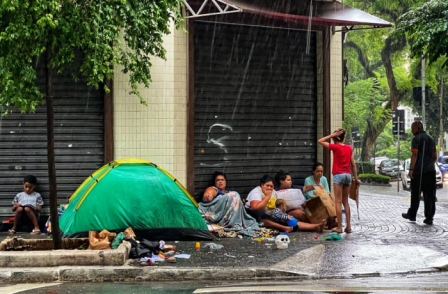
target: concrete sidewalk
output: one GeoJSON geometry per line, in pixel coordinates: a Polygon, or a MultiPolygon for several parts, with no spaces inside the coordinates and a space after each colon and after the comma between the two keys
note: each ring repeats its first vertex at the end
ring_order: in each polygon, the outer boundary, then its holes
{"type": "Polygon", "coordinates": [[[448,234],[448,203],[442,196],[437,205],[437,211],[433,226],[423,225],[422,207],[415,223],[409,222],[401,217],[401,213],[407,210],[409,203],[408,192],[396,193],[396,187],[365,187],[361,186],[359,216],[356,210],[356,205],[351,201],[353,234],[342,234],[342,241],[326,241],[322,239],[331,233],[296,232],[289,235],[291,242],[287,250],[278,250],[273,242],[252,240],[248,238],[228,238],[212,242],[224,245],[222,249],[212,250],[203,246],[208,242],[201,242],[201,250],[195,250],[195,242],[166,242],[177,247],[177,252],[191,255],[189,259],[177,258],[175,264],[162,262],[155,266],[141,267],[137,260],[130,260],[123,266],[67,266],[34,268],[31,264],[26,268],[0,268],[0,283],[67,281],[165,281],[184,280],[290,278],[296,277],[323,278],[369,276],[438,272],[447,262],[448,248],[447,244],[448,234]]]}

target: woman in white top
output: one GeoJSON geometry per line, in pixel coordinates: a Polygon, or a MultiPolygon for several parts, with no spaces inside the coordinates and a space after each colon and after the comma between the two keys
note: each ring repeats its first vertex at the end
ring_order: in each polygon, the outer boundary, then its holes
{"type": "MultiPolygon", "coordinates": [[[[291,232],[294,228],[276,222],[271,219],[271,214],[275,208],[275,204],[277,197],[277,195],[274,189],[274,179],[268,175],[264,175],[260,181],[260,186],[254,188],[247,197],[245,206],[248,213],[258,221],[262,220],[265,226],[280,230],[286,232],[291,232]]],[[[301,230],[314,231],[323,231],[327,220],[322,220],[321,224],[312,224],[304,222],[299,222],[297,227],[301,230]]]]}

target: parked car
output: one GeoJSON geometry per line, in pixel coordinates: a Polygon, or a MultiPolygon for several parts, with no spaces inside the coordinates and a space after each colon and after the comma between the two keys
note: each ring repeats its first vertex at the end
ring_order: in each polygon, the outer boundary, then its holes
{"type": "Polygon", "coordinates": [[[383,160],[380,164],[378,168],[379,172],[379,174],[391,177],[391,178],[400,177],[400,169],[402,169],[402,165],[398,159],[389,159],[387,160],[383,160]]]}
{"type": "Polygon", "coordinates": [[[375,166],[375,170],[378,170],[380,163],[385,160],[389,160],[389,158],[384,156],[380,156],[378,157],[373,157],[370,159],[370,163],[374,164],[375,166]]]}
{"type": "Polygon", "coordinates": [[[448,156],[444,155],[446,156],[440,156],[438,159],[438,167],[442,175],[442,180],[444,181],[448,181],[448,156]]]}
{"type": "MultiPolygon", "coordinates": [[[[411,180],[408,175],[409,171],[410,163],[410,158],[406,159],[402,166],[403,166],[403,168],[401,172],[401,178],[403,189],[406,190],[410,191],[410,182],[411,180]]],[[[442,174],[440,170],[439,171],[438,163],[435,164],[436,176],[436,187],[439,188],[443,188],[442,174]]]]}

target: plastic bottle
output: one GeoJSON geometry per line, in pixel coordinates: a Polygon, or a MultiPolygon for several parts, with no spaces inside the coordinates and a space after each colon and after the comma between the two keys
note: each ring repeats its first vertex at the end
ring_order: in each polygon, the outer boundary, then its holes
{"type": "Polygon", "coordinates": [[[200,242],[196,242],[195,245],[196,250],[200,250],[201,247],[200,242]]]}

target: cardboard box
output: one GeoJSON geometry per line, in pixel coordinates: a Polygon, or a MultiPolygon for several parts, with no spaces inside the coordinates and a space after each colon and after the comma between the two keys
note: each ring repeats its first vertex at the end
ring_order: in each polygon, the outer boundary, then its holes
{"type": "Polygon", "coordinates": [[[315,197],[306,201],[306,207],[305,211],[310,222],[315,224],[320,223],[325,218],[327,222],[327,227],[330,229],[337,226],[336,219],[336,214],[334,200],[334,195],[333,197],[329,194],[323,189],[316,186],[315,197]]]}
{"type": "Polygon", "coordinates": [[[306,201],[306,207],[305,212],[307,216],[311,223],[316,224],[320,223],[324,219],[328,221],[331,217],[329,213],[328,212],[327,208],[320,197],[315,197],[306,201]]]}
{"type": "Polygon", "coordinates": [[[315,187],[315,195],[316,197],[320,197],[323,203],[327,209],[329,215],[333,217],[336,216],[335,205],[334,200],[335,198],[333,194],[330,194],[324,189],[320,187],[315,187]]]}

